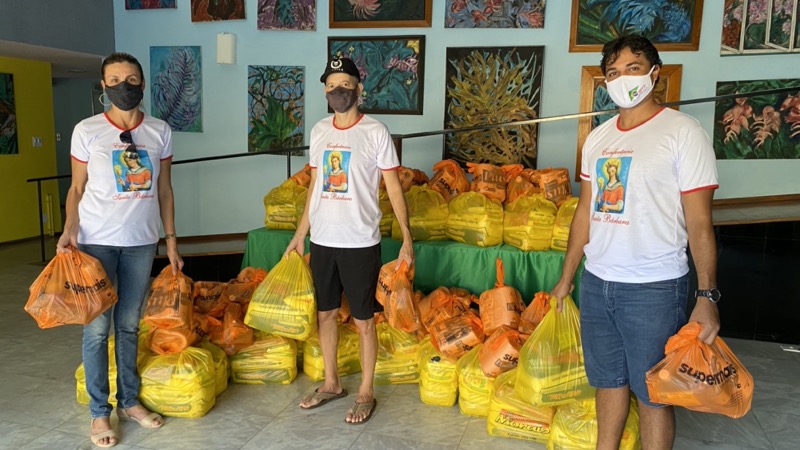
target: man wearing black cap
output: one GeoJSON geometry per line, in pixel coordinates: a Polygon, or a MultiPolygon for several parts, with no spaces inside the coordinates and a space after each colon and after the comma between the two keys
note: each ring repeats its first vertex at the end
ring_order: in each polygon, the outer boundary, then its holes
{"type": "Polygon", "coordinates": [[[321,78],[329,105],[335,114],[318,122],[311,131],[310,150],[311,179],[304,214],[285,253],[295,250],[303,255],[305,235],[311,231],[311,268],[317,297],[319,332],[325,372],[325,383],[301,401],[300,407],[306,409],[314,408],[347,395],[339,379],[337,368],[338,331],[337,318],[343,290],[347,297],[353,318],[359,332],[362,379],[358,394],[345,419],[350,424],[363,423],[370,419],[376,405],[373,393],[373,382],[377,353],[377,337],[373,315],[381,309],[375,297],[381,262],[378,193],[382,174],[393,210],[400,225],[403,241],[397,263],[404,261],[410,266],[414,259],[406,206],[397,171],[400,164],[390,134],[384,124],[359,112],[357,102],[363,90],[360,71],[352,59],[335,58],[329,61],[321,78]]]}

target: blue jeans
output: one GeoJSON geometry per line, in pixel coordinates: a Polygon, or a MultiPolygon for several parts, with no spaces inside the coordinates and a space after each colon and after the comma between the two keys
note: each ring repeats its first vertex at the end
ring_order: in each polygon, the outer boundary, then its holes
{"type": "Polygon", "coordinates": [[[98,259],[102,265],[111,282],[117,286],[118,302],[84,327],[82,351],[86,382],[86,388],[90,398],[89,408],[92,418],[106,417],[111,415],[112,407],[108,401],[109,394],[108,365],[108,339],[111,321],[113,315],[115,339],[115,355],[117,370],[117,396],[118,407],[125,409],[138,405],[140,382],[137,366],[138,336],[139,323],[143,302],[149,290],[151,269],[156,250],[156,244],[128,247],[79,244],[78,249],[98,259]]]}
{"type": "Polygon", "coordinates": [[[664,406],[650,402],[645,379],[646,372],[665,357],[664,347],[668,339],[676,333],[687,321],[688,274],[676,279],[645,283],[626,283],[605,281],[584,269],[581,280],[580,305],[581,336],[587,376],[591,385],[597,388],[617,388],[629,385],[640,401],[649,406],[664,406]]]}

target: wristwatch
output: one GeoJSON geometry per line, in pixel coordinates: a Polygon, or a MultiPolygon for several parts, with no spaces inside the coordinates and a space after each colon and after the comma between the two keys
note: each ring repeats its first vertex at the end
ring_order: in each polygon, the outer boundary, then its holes
{"type": "Polygon", "coordinates": [[[710,301],[715,304],[719,302],[721,298],[721,294],[718,288],[712,288],[705,290],[699,290],[699,289],[695,291],[695,297],[705,297],[710,301]]]}

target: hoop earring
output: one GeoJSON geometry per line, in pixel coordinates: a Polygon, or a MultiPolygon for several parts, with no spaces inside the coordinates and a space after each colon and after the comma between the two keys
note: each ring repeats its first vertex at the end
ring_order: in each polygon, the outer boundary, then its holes
{"type": "Polygon", "coordinates": [[[105,92],[104,90],[98,98],[98,100],[102,105],[107,107],[112,105],[112,103],[105,92]],[[107,100],[107,103],[103,101],[103,96],[105,96],[107,100]]]}

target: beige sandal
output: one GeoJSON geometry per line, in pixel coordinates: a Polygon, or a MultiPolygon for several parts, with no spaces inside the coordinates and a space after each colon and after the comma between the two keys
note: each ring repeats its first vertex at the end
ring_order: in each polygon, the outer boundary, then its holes
{"type": "Polygon", "coordinates": [[[140,426],[146,428],[154,429],[162,427],[164,423],[164,420],[162,416],[155,412],[151,412],[145,417],[141,419],[138,419],[128,414],[126,410],[121,408],[117,408],[117,414],[120,420],[125,420],[138,422],[140,426]],[[156,419],[161,419],[161,423],[156,423],[156,419]]]}
{"type": "MultiPolygon", "coordinates": [[[[93,445],[103,448],[109,448],[117,445],[119,440],[116,431],[112,428],[95,434],[90,434],[90,439],[93,445]],[[108,438],[108,443],[103,444],[98,443],[102,440],[108,438]]],[[[96,419],[92,419],[92,422],[96,419]]]]}

